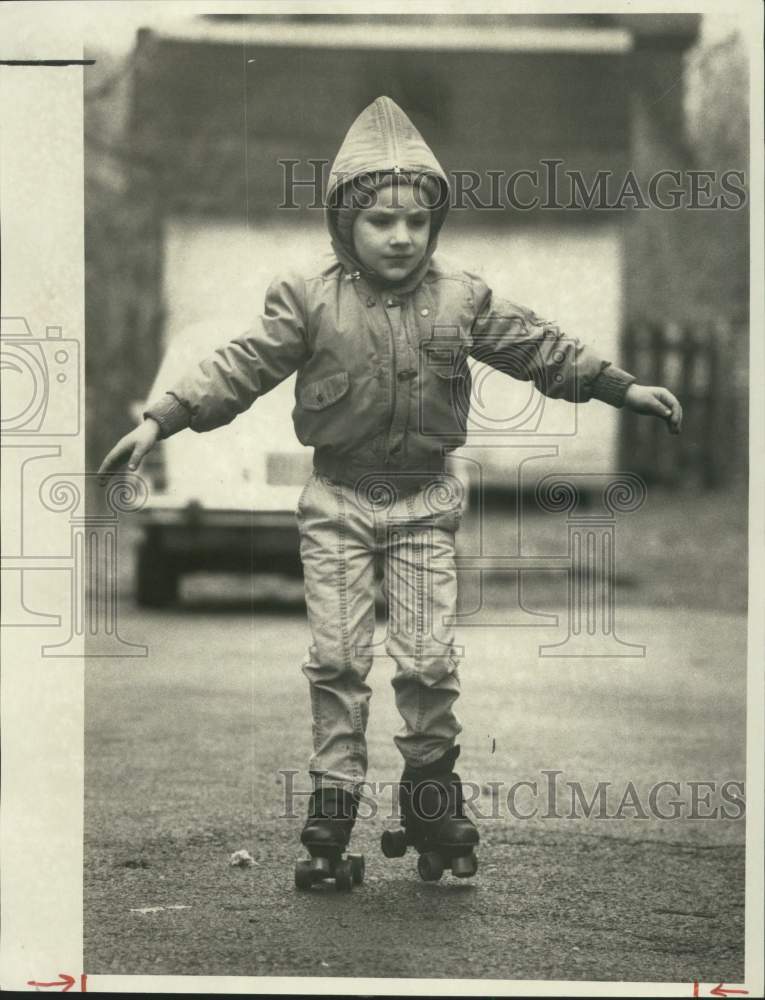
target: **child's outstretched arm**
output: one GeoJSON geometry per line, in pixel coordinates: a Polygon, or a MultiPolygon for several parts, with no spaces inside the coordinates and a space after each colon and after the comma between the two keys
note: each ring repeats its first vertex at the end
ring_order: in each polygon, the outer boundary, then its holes
{"type": "Polygon", "coordinates": [[[667,388],[638,386],[634,376],[606,360],[576,338],[564,335],[555,324],[545,321],[528,309],[495,296],[479,277],[470,275],[473,287],[475,318],[471,332],[473,337],[472,356],[517,379],[534,382],[538,390],[548,397],[580,402],[598,399],[618,408],[626,406],[636,412],[664,417],[671,433],[680,433],[683,411],[677,398],[667,388]]]}
{"type": "Polygon", "coordinates": [[[264,312],[254,327],[219,348],[201,362],[144,411],[144,422],[120,440],[104,459],[98,474],[112,472],[129,457],[131,469],[137,468],[141,460],[160,438],[164,439],[187,427],[198,432],[208,431],[226,424],[295,371],[308,355],[303,306],[304,292],[302,279],[295,275],[274,280],[267,291],[264,312]]]}
{"type": "Polygon", "coordinates": [[[188,426],[196,432],[204,432],[225,425],[251,406],[256,399],[272,389],[296,370],[307,356],[308,351],[303,310],[304,294],[303,280],[298,275],[274,279],[266,294],[264,312],[255,326],[218,349],[167,391],[164,397],[148,407],[142,415],[153,417],[160,425],[162,439],[188,426]]]}

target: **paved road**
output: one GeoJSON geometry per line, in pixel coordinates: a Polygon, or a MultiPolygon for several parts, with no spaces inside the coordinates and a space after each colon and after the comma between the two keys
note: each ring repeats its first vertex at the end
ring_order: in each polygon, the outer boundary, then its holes
{"type": "MultiPolygon", "coordinates": [[[[292,883],[304,805],[298,801],[294,818],[284,818],[284,770],[295,771],[302,791],[310,738],[306,682],[299,669],[309,636],[301,609],[256,613],[195,599],[174,612],[122,613],[122,637],[150,645],[149,659],[89,662],[86,692],[86,782],[85,969],[90,973],[571,979],[740,982],[743,976],[744,832],[742,819],[661,820],[650,814],[649,789],[660,780],[677,781],[680,794],[665,789],[658,806],[667,812],[674,797],[687,817],[693,781],[743,780],[745,618],[741,615],[631,608],[620,614],[616,629],[624,641],[647,643],[646,658],[591,661],[538,658],[537,645],[561,637],[556,627],[464,629],[461,775],[475,784],[481,836],[479,875],[467,884],[447,876],[437,885],[419,881],[412,856],[389,862],[378,851],[390,796],[380,796],[376,815],[358,824],[354,847],[367,855],[367,881],[347,897],[328,887],[298,894],[292,883]],[[609,782],[603,816],[568,818],[574,781],[591,797],[597,782],[609,782]],[[231,868],[229,855],[246,848],[256,862],[251,868],[231,868]],[[515,817],[507,809],[507,790],[518,780],[538,783],[518,790],[515,817]],[[559,819],[549,817],[548,787],[555,776],[559,819]],[[628,805],[614,818],[625,793],[648,814],[628,805]]],[[[382,657],[372,670],[373,708],[369,734],[372,781],[397,780],[400,765],[390,738],[397,724],[390,686],[392,664],[382,657]]],[[[696,803],[699,815],[720,804],[713,794],[710,805],[696,803]]]]}

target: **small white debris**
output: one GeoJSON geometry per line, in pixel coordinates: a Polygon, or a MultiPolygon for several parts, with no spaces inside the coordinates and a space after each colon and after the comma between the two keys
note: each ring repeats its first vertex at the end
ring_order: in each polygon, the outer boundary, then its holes
{"type": "Polygon", "coordinates": [[[165,906],[153,906],[141,908],[131,908],[129,912],[138,913],[143,915],[160,912],[166,910],[175,910],[190,909],[191,905],[175,904],[165,906]]]}
{"type": "Polygon", "coordinates": [[[249,867],[255,865],[255,861],[247,850],[243,849],[235,852],[230,856],[229,862],[230,866],[249,867]]]}

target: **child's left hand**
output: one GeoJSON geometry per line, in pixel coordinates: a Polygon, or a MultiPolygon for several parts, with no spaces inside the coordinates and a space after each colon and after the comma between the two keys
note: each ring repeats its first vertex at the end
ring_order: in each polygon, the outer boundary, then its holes
{"type": "Polygon", "coordinates": [[[634,383],[628,387],[624,400],[624,405],[637,413],[657,416],[665,419],[670,433],[679,434],[682,426],[682,408],[680,403],[673,393],[663,387],[645,386],[634,383]]]}

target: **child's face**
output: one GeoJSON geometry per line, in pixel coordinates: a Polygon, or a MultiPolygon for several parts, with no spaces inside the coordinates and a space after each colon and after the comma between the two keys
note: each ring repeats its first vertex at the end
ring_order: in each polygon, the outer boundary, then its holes
{"type": "Polygon", "coordinates": [[[420,263],[427,248],[430,232],[430,211],[418,204],[412,185],[401,184],[386,186],[376,192],[375,204],[358,212],[353,223],[353,237],[356,253],[362,264],[390,282],[402,282],[420,263]]]}

